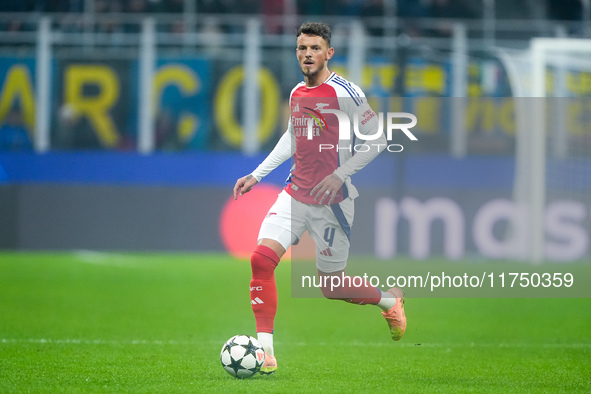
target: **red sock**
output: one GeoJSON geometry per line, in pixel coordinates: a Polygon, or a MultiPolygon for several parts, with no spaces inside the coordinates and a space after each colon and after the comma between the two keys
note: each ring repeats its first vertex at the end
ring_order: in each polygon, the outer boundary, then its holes
{"type": "Polygon", "coordinates": [[[319,273],[322,283],[321,289],[324,296],[329,299],[342,300],[351,303],[360,305],[371,304],[378,304],[381,299],[381,294],[380,290],[372,286],[362,277],[357,276],[353,277],[345,275],[343,272],[332,280],[330,276],[319,273]]]}
{"type": "Polygon", "coordinates": [[[273,333],[274,320],[277,308],[277,291],[274,273],[275,267],[278,265],[279,259],[278,255],[270,248],[262,245],[258,245],[253,253],[251,257],[252,279],[250,283],[250,287],[251,305],[255,316],[257,332],[273,333]]]}

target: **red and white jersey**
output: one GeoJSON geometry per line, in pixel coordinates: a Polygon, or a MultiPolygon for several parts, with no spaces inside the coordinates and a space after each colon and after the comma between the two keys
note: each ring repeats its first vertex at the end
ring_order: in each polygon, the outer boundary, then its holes
{"type": "MultiPolygon", "coordinates": [[[[355,198],[359,194],[348,177],[362,168],[380,152],[373,147],[373,152],[365,151],[356,153],[355,146],[366,142],[355,138],[354,127],[357,127],[361,134],[372,135],[376,134],[378,127],[378,117],[368,104],[364,94],[359,87],[333,72],[325,82],[315,87],[309,87],[303,82],[295,86],[290,95],[291,114],[287,132],[291,134],[291,142],[296,144],[293,156],[293,166],[285,190],[295,199],[303,203],[318,204],[310,194],[313,188],[327,176],[333,173],[337,174],[344,182],[333,203],[338,203],[347,198],[355,198]],[[349,138],[339,140],[339,122],[336,114],[323,112],[323,110],[338,110],[345,113],[349,120],[349,138]],[[313,118],[313,138],[308,138],[308,120],[313,118]],[[355,154],[359,158],[349,163],[355,154]],[[357,125],[353,123],[358,118],[357,125]]],[[[377,141],[370,142],[385,144],[385,136],[377,141]]]]}

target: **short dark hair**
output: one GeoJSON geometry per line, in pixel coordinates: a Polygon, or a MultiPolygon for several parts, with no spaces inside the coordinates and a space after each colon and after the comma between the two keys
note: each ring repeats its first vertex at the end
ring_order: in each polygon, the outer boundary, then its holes
{"type": "Polygon", "coordinates": [[[298,37],[302,34],[318,36],[324,39],[327,43],[328,47],[330,47],[331,35],[331,29],[326,23],[320,22],[305,22],[298,28],[296,37],[298,37]]]}

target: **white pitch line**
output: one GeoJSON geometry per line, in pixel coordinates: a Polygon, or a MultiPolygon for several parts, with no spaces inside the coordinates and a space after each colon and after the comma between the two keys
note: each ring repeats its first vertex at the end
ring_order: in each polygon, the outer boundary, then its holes
{"type": "Polygon", "coordinates": [[[113,340],[91,339],[47,339],[41,338],[19,339],[3,338],[5,339],[0,339],[0,344],[22,344],[26,343],[33,344],[63,344],[70,345],[68,344],[93,345],[192,345],[202,343],[197,341],[181,341],[169,340],[165,341],[161,340],[113,340]]]}
{"type": "Polygon", "coordinates": [[[102,252],[89,250],[74,250],[72,253],[80,262],[98,265],[121,267],[129,267],[131,268],[140,266],[141,257],[131,255],[127,255],[119,253],[102,252]]]}
{"type": "MultiPolygon", "coordinates": [[[[455,348],[549,348],[591,349],[591,343],[568,343],[564,344],[556,343],[477,343],[475,342],[469,343],[400,343],[392,344],[389,342],[339,342],[339,345],[359,347],[383,347],[387,346],[404,347],[415,347],[440,348],[444,349],[455,348]]],[[[165,340],[142,340],[138,339],[124,340],[80,339],[55,339],[33,338],[26,339],[2,338],[0,344],[34,344],[91,345],[113,345],[117,346],[124,345],[172,345],[174,346],[181,345],[185,346],[209,344],[223,344],[223,341],[187,341],[165,340]]],[[[329,343],[325,342],[315,343],[298,342],[294,343],[284,343],[278,342],[277,345],[302,347],[311,346],[334,346],[334,343],[329,343]]]]}

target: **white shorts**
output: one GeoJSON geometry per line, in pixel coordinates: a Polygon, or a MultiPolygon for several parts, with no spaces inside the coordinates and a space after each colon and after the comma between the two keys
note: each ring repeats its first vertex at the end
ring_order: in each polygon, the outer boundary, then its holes
{"type": "Polygon", "coordinates": [[[292,245],[297,243],[307,229],[316,246],[316,265],[319,270],[326,273],[330,273],[345,269],[350,247],[350,232],[354,215],[354,199],[348,198],[339,203],[331,205],[314,205],[302,203],[292,198],[284,189],[279,195],[275,203],[268,212],[261,226],[258,239],[271,239],[280,243],[286,250],[292,245]]]}

